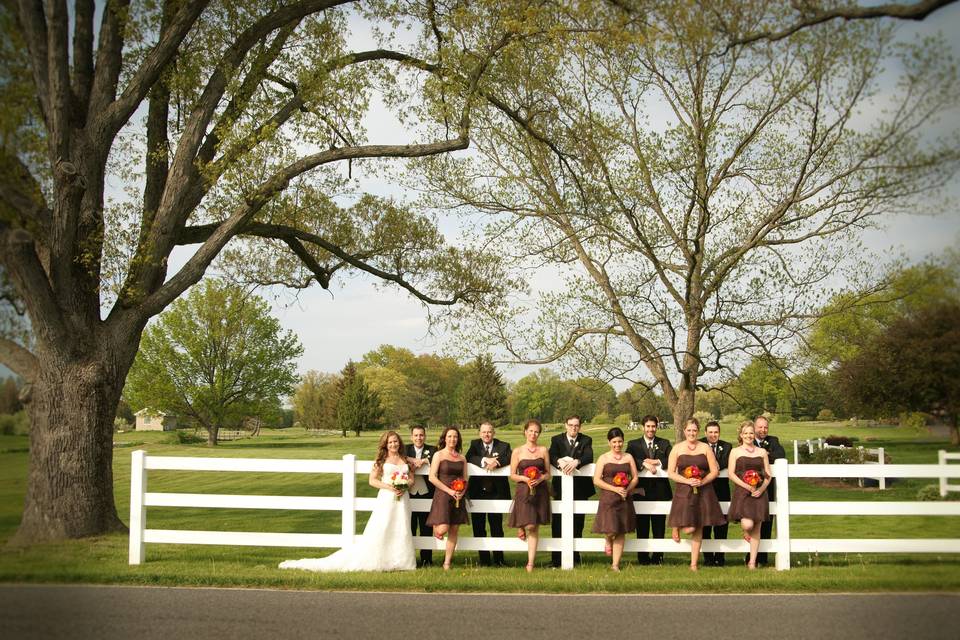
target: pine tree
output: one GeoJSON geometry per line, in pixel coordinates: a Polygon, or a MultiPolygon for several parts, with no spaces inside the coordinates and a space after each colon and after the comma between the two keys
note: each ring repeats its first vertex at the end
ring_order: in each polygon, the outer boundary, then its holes
{"type": "Polygon", "coordinates": [[[378,394],[370,389],[356,369],[356,365],[350,360],[341,373],[339,401],[337,405],[337,421],[342,433],[342,437],[346,437],[347,430],[353,430],[358,437],[362,429],[377,429],[382,427],[381,421],[383,413],[378,394]]]}
{"type": "Polygon", "coordinates": [[[504,424],[507,416],[506,403],[506,390],[502,377],[489,356],[480,356],[467,367],[466,374],[459,388],[459,396],[458,415],[460,423],[464,425],[478,425],[484,421],[489,421],[496,426],[504,424]]]}

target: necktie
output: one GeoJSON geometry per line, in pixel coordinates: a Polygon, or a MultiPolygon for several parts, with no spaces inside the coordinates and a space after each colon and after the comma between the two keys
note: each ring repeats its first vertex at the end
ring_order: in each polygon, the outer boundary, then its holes
{"type": "Polygon", "coordinates": [[[492,445],[488,444],[485,446],[486,452],[486,457],[492,457],[492,445]]]}
{"type": "Polygon", "coordinates": [[[716,454],[716,444],[711,444],[711,448],[714,454],[715,456],[716,454]]]}
{"type": "Polygon", "coordinates": [[[571,449],[575,446],[575,440],[571,439],[569,441],[569,445],[571,449]]]}

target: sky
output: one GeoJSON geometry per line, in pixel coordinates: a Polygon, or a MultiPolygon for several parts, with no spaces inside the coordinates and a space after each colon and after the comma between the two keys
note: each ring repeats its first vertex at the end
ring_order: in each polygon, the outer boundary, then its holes
{"type": "MultiPolygon", "coordinates": [[[[358,360],[365,353],[384,343],[404,347],[416,353],[441,352],[456,355],[456,348],[449,336],[430,333],[425,308],[410,296],[391,288],[376,287],[370,279],[361,277],[335,286],[328,292],[315,287],[300,294],[295,302],[287,304],[282,296],[274,304],[274,311],[285,327],[297,333],[304,346],[304,354],[299,363],[300,371],[313,369],[329,372],[340,370],[348,359],[358,360]]],[[[949,208],[938,215],[906,215],[891,219],[885,230],[864,232],[862,239],[865,247],[884,256],[902,254],[909,262],[916,262],[960,243],[960,214],[956,204],[960,199],[960,181],[956,177],[948,190],[954,200],[949,208]]],[[[920,24],[905,24],[899,28],[903,38],[930,35],[939,31],[948,37],[955,54],[960,58],[960,4],[945,8],[920,24]]],[[[376,107],[368,121],[370,139],[396,143],[403,139],[403,128],[376,107]]],[[[396,187],[370,176],[364,176],[361,185],[379,193],[401,193],[396,187]]],[[[536,368],[528,366],[501,364],[500,368],[508,379],[516,380],[536,368]]],[[[941,122],[940,127],[950,129],[960,126],[960,122],[941,122]]]]}

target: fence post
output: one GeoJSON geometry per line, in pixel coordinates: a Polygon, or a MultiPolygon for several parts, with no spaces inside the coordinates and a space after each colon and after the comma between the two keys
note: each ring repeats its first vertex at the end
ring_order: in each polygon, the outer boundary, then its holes
{"type": "Polygon", "coordinates": [[[574,568],[574,480],[573,475],[561,474],[561,539],[562,543],[561,558],[561,569],[568,570],[574,568]]]}
{"type": "MultiPolygon", "coordinates": [[[[939,479],[939,491],[941,497],[946,497],[948,492],[947,487],[947,478],[942,476],[939,479]]],[[[946,454],[947,454],[946,450],[938,450],[938,462],[939,466],[944,467],[947,463],[946,454]]]]}
{"type": "MultiPolygon", "coordinates": [[[[878,447],[878,463],[881,467],[881,471],[885,463],[885,453],[883,447],[878,447]]],[[[886,490],[886,479],[885,475],[881,475],[878,480],[879,484],[879,490],[886,490]]]]}
{"type": "Polygon", "coordinates": [[[800,463],[799,462],[799,447],[798,442],[795,438],[793,441],[794,456],[793,459],[794,464],[800,463]]]}
{"type": "Polygon", "coordinates": [[[356,526],[356,506],[355,502],[356,494],[356,456],[352,454],[344,454],[343,460],[342,495],[343,500],[342,509],[342,526],[341,530],[342,546],[347,546],[354,541],[356,526]]]}
{"type": "Polygon", "coordinates": [[[791,546],[790,531],[790,513],[788,467],[787,459],[779,459],[774,462],[774,474],[777,480],[776,487],[776,504],[777,508],[776,523],[776,557],[775,566],[778,571],[789,570],[791,565],[790,550],[791,546]]]}
{"type": "Polygon", "coordinates": [[[142,564],[145,560],[144,532],[146,525],[146,514],[144,505],[146,489],[145,450],[136,450],[132,452],[131,463],[130,515],[129,524],[129,555],[128,564],[133,565],[142,564]]]}

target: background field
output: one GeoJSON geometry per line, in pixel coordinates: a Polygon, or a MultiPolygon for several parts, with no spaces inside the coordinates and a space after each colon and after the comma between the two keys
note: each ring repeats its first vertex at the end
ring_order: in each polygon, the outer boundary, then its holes
{"type": "MultiPolygon", "coordinates": [[[[147,545],[147,563],[133,568],[126,564],[126,535],[112,535],[94,539],[24,548],[4,547],[0,555],[0,581],[130,583],[185,585],[238,585],[335,589],[380,589],[494,591],[590,591],[639,592],[672,591],[946,590],[960,590],[960,556],[834,554],[818,556],[794,554],[794,568],[789,572],[763,571],[748,573],[732,553],[725,569],[706,569],[694,576],[687,571],[688,555],[668,554],[665,567],[640,567],[626,557],[627,570],[619,576],[609,575],[607,559],[600,554],[585,554],[585,565],[572,573],[545,569],[529,577],[520,569],[489,569],[476,567],[476,552],[460,552],[455,559],[456,571],[446,576],[437,568],[403,574],[363,574],[317,575],[278,571],[275,564],[286,558],[324,555],[332,550],[176,545],[147,545]]],[[[213,450],[203,445],[172,444],[171,433],[137,432],[116,435],[114,465],[117,508],[125,522],[129,511],[130,452],[139,447],[154,455],[336,459],[349,452],[370,460],[379,432],[356,437],[312,436],[297,428],[281,431],[267,431],[261,437],[223,443],[213,450]]],[[[340,476],[316,474],[255,474],[151,471],[148,484],[151,491],[277,495],[339,495],[340,476]]],[[[147,525],[152,528],[292,532],[340,532],[340,514],[321,512],[149,508],[147,525]]],[[[893,463],[936,463],[938,449],[951,447],[939,436],[886,426],[853,426],[849,423],[807,423],[774,424],[770,432],[778,435],[792,458],[792,440],[839,434],[857,438],[867,447],[884,446],[893,463]]],[[[794,537],[866,538],[959,537],[958,518],[880,516],[874,517],[812,516],[791,518],[794,537]]],[[[0,541],[5,542],[14,534],[22,509],[27,467],[27,438],[22,436],[1,436],[0,441],[0,541]]],[[[791,496],[797,500],[914,500],[920,488],[935,481],[923,479],[894,482],[887,492],[834,483],[822,485],[800,480],[791,482],[791,496]]],[[[606,426],[587,426],[584,431],[593,437],[597,455],[606,449],[606,426]]],[[[515,445],[522,441],[518,428],[504,428],[497,435],[515,445]]],[[[373,490],[358,476],[358,496],[373,495],[373,490]]],[[[519,554],[507,554],[508,563],[520,568],[526,560],[519,554]]],[[[367,515],[358,514],[358,532],[362,530],[367,515]]],[[[545,431],[545,438],[560,430],[559,424],[545,431]]],[[[729,537],[739,536],[739,527],[733,525],[729,537]]],[[[548,564],[548,554],[540,554],[539,564],[548,564]]],[[[733,425],[724,425],[725,435],[733,432],[733,425]]],[[[427,437],[432,440],[440,435],[432,430],[427,437]]]]}

